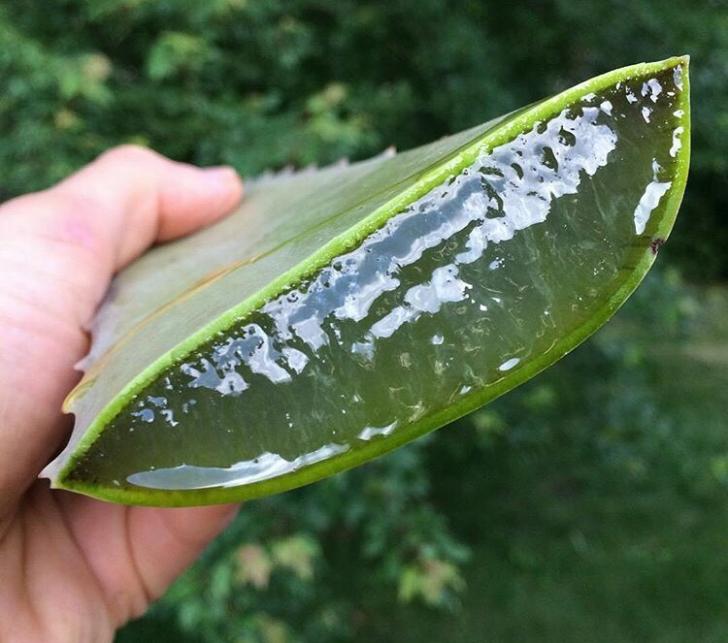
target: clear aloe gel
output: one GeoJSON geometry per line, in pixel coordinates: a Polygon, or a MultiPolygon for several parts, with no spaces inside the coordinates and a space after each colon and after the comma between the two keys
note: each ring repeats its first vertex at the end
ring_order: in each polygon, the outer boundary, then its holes
{"type": "Polygon", "coordinates": [[[295,487],[370,459],[475,408],[519,384],[564,355],[603,323],[636,287],[670,229],[684,187],[688,125],[685,66],[679,61],[646,74],[629,76],[581,95],[494,146],[486,146],[439,184],[389,217],[385,223],[190,351],[140,389],[60,473],[61,486],[113,499],[148,504],[192,504],[258,496],[295,487]]]}

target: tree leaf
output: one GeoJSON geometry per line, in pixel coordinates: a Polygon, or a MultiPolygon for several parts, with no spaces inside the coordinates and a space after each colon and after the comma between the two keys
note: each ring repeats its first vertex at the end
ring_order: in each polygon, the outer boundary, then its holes
{"type": "Polygon", "coordinates": [[[159,505],[191,505],[249,498],[290,489],[356,465],[455,419],[522,383],[578,345],[612,315],[642,279],[671,230],[684,189],[689,161],[689,118],[687,57],[618,69],[508,115],[421,148],[395,156],[389,154],[357,164],[266,177],[253,181],[244,204],[231,217],[189,238],[155,248],[117,276],[97,318],[83,380],[67,399],[66,408],[77,416],[68,448],[44,470],[54,486],[118,502],[159,505]]]}

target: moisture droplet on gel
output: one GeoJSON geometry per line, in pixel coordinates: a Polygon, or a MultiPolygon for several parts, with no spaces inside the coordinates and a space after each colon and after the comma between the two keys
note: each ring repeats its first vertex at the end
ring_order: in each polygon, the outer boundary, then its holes
{"type": "Polygon", "coordinates": [[[672,144],[669,153],[672,158],[676,157],[678,153],[682,146],[681,137],[684,132],[684,127],[680,126],[673,131],[672,144]]]}
{"type": "Polygon", "coordinates": [[[499,365],[498,370],[504,372],[510,370],[516,366],[521,361],[520,358],[511,358],[499,365]]]}
{"type": "Polygon", "coordinates": [[[175,467],[154,469],[133,474],[127,477],[128,482],[135,485],[155,489],[176,489],[183,490],[202,489],[214,487],[228,487],[267,480],[325,460],[331,457],[345,452],[349,449],[348,445],[328,444],[317,450],[300,456],[290,461],[276,454],[265,452],[253,459],[239,462],[227,467],[207,467],[183,464],[175,467]]]}
{"type": "Polygon", "coordinates": [[[657,177],[660,168],[656,160],[653,160],[653,179],[647,186],[635,210],[633,216],[636,234],[643,234],[652,212],[659,204],[662,197],[671,186],[671,182],[658,182],[657,177]]]}
{"type": "Polygon", "coordinates": [[[397,426],[397,421],[382,427],[373,427],[367,426],[357,436],[360,440],[367,441],[375,437],[382,437],[391,434],[397,426]]]}

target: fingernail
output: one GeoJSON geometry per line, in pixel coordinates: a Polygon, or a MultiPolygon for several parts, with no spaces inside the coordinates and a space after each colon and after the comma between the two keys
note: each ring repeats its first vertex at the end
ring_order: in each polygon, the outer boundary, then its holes
{"type": "Polygon", "coordinates": [[[235,189],[236,190],[240,189],[242,181],[234,169],[228,166],[217,166],[215,167],[205,168],[203,171],[207,181],[217,189],[228,191],[235,189]]]}

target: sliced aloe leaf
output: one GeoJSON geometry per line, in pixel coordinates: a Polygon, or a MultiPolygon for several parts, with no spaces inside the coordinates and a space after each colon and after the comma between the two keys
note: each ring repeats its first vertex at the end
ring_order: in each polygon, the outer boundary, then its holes
{"type": "Polygon", "coordinates": [[[125,504],[190,505],[250,498],[290,489],[364,462],[467,413],[526,380],[567,353],[604,323],[638,285],[670,231],[683,193],[689,161],[689,119],[687,58],[677,58],[615,70],[502,118],[396,157],[254,181],[244,205],[227,220],[186,239],[156,248],[117,276],[98,316],[84,378],[66,402],[77,421],[68,447],[45,471],[53,485],[125,504]]]}

